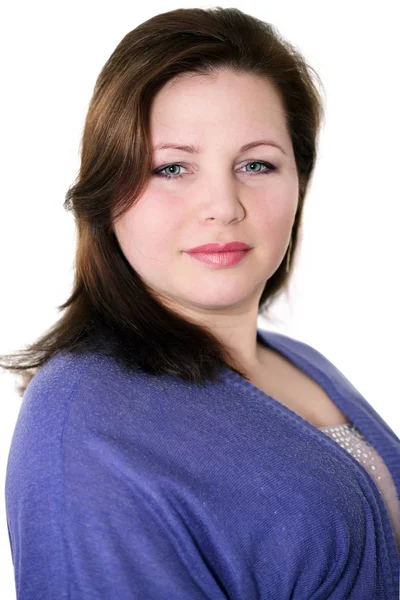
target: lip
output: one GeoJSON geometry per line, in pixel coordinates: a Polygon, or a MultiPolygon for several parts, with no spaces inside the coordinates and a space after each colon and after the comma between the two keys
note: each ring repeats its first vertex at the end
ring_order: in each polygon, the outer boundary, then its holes
{"type": "Polygon", "coordinates": [[[226,267],[231,267],[237,264],[242,261],[245,257],[252,249],[246,249],[244,250],[234,250],[222,252],[216,252],[212,253],[208,252],[200,252],[188,253],[191,258],[190,260],[197,260],[207,264],[212,268],[216,268],[218,269],[226,267]]]}
{"type": "Polygon", "coordinates": [[[214,243],[210,243],[192,248],[186,251],[191,254],[202,253],[202,254],[207,253],[214,254],[220,252],[230,252],[248,250],[252,247],[242,242],[235,241],[224,244],[214,243]]]}

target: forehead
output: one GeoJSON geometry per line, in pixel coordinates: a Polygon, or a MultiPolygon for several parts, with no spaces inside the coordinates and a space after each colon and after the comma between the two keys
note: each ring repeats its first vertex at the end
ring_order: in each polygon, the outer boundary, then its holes
{"type": "Polygon", "coordinates": [[[223,135],[233,139],[236,133],[242,140],[243,136],[254,140],[264,137],[279,136],[287,141],[286,120],[282,104],[278,93],[269,81],[253,74],[224,71],[213,75],[185,74],[170,81],[156,94],[152,104],[150,124],[154,149],[163,143],[191,143],[187,136],[193,135],[193,142],[189,145],[196,146],[203,137],[223,135]],[[179,134],[185,138],[179,139],[179,134]]]}

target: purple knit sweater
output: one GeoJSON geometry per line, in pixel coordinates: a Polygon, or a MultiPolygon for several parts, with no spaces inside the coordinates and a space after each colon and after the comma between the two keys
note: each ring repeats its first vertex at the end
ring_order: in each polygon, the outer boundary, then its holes
{"type": "MultiPolygon", "coordinates": [[[[318,428],[229,369],[222,369],[220,381],[200,386],[169,376],[152,376],[117,365],[114,359],[99,354],[77,356],[61,352],[54,356],[30,382],[21,405],[8,457],[5,492],[7,519],[18,600],[399,600],[400,562],[385,502],[371,476],[354,457],[318,428]]],[[[258,340],[279,352],[314,379],[379,453],[389,470],[400,499],[400,441],[391,428],[333,364],[312,346],[279,333],[258,329],[258,340]]]]}

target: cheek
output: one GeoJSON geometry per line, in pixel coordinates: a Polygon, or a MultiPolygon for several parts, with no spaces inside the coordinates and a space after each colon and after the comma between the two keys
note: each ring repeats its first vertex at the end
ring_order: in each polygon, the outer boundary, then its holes
{"type": "Polygon", "coordinates": [[[173,211],[170,206],[154,200],[150,203],[149,199],[142,198],[127,211],[115,225],[115,231],[124,254],[128,257],[131,263],[135,257],[142,255],[148,257],[160,255],[161,250],[164,252],[171,248],[171,242],[178,238],[177,233],[179,229],[180,221],[178,211],[173,211]]]}
{"type": "Polygon", "coordinates": [[[293,183],[290,185],[286,185],[273,188],[272,187],[267,190],[262,190],[253,198],[251,202],[253,217],[257,224],[257,227],[266,231],[273,229],[278,231],[286,229],[292,225],[296,213],[298,202],[298,188],[297,184],[293,183]]]}

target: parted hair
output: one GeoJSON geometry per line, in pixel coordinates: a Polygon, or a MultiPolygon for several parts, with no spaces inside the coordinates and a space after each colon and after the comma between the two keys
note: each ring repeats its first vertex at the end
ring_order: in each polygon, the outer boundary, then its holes
{"type": "Polygon", "coordinates": [[[109,57],[97,78],[87,112],[82,135],[78,176],[65,195],[64,209],[73,211],[77,234],[73,283],[70,295],[57,309],[62,312],[56,323],[37,340],[20,351],[0,357],[0,367],[19,375],[18,395],[22,396],[33,376],[56,353],[63,350],[74,353],[101,352],[113,357],[129,368],[138,369],[150,374],[169,374],[194,383],[202,383],[208,379],[216,379],[221,366],[228,367],[248,378],[235,364],[230,353],[207,326],[192,322],[161,303],[127,260],[114,233],[113,224],[143,193],[151,175],[152,156],[149,126],[152,101],[159,90],[170,80],[186,73],[212,75],[223,69],[265,77],[277,92],[284,108],[285,123],[292,142],[299,184],[298,206],[291,234],[290,269],[286,270],[286,257],[266,283],[259,301],[258,314],[265,316],[273,302],[283,291],[287,292],[296,252],[305,196],[315,167],[319,134],[324,114],[321,79],[299,50],[282,36],[274,26],[234,8],[213,7],[208,9],[183,8],[155,15],[126,34],[109,57]]]}

